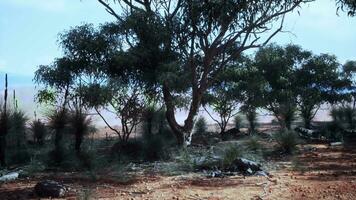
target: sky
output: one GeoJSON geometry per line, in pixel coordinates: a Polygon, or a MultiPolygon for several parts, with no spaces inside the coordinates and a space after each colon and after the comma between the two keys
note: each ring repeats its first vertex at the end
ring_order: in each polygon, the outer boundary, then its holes
{"type": "MultiPolygon", "coordinates": [[[[20,96],[27,97],[23,100],[28,104],[34,100],[27,95],[35,90],[32,81],[35,71],[39,65],[49,64],[57,57],[61,57],[61,50],[58,46],[58,34],[71,27],[85,23],[92,23],[96,25],[102,23],[114,20],[96,0],[0,0],[0,90],[2,87],[4,73],[8,73],[10,87],[17,89],[20,96]]],[[[310,50],[317,54],[322,53],[328,53],[335,54],[341,63],[343,63],[348,60],[356,60],[356,17],[347,17],[345,13],[336,14],[335,0],[316,0],[316,2],[310,3],[299,8],[297,12],[290,13],[286,18],[284,28],[284,32],[276,36],[272,41],[282,45],[292,43],[300,45],[305,49],[310,50]]]]}

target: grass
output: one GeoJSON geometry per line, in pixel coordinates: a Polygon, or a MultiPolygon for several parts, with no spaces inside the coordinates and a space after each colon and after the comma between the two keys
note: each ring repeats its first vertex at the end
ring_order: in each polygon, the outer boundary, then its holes
{"type": "Polygon", "coordinates": [[[288,130],[284,130],[282,131],[276,132],[273,136],[278,145],[278,148],[284,153],[288,154],[292,154],[296,149],[297,144],[300,142],[300,141],[297,134],[293,131],[288,130]]]}

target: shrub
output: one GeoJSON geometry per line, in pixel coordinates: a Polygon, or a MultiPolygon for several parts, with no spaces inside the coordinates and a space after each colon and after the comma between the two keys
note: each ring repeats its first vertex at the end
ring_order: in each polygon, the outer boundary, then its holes
{"type": "Polygon", "coordinates": [[[261,148],[261,144],[259,142],[259,137],[257,136],[251,136],[246,142],[247,149],[252,151],[256,151],[260,149],[261,148]]]}
{"type": "Polygon", "coordinates": [[[30,162],[31,160],[31,155],[27,147],[21,147],[21,149],[13,149],[8,151],[8,159],[7,163],[10,165],[15,165],[26,164],[30,162]]]}
{"type": "Polygon", "coordinates": [[[16,109],[10,114],[9,119],[10,126],[9,133],[7,136],[7,146],[9,150],[7,159],[9,164],[15,164],[13,165],[24,164],[29,163],[31,159],[31,155],[27,147],[26,131],[26,127],[27,117],[26,117],[24,112],[20,110],[16,109]]]}
{"type": "Polygon", "coordinates": [[[143,159],[146,161],[154,161],[166,158],[168,157],[168,155],[165,147],[169,147],[164,144],[164,139],[157,135],[150,137],[144,140],[142,150],[143,150],[142,155],[143,159]]]}
{"type": "Polygon", "coordinates": [[[7,137],[8,141],[8,146],[10,146],[14,148],[23,148],[26,143],[26,124],[27,120],[28,120],[23,111],[15,109],[10,115],[9,120],[10,126],[9,133],[7,137]]]}
{"type": "Polygon", "coordinates": [[[222,167],[226,167],[231,165],[235,160],[241,156],[241,152],[236,145],[231,145],[226,148],[225,148],[222,159],[222,167]]]}
{"type": "Polygon", "coordinates": [[[274,134],[274,138],[276,141],[280,149],[285,153],[289,154],[293,152],[295,150],[296,146],[299,142],[298,136],[297,135],[294,131],[288,130],[284,130],[274,134]]]}
{"type": "Polygon", "coordinates": [[[247,109],[249,110],[245,111],[247,122],[248,120],[249,128],[249,133],[252,134],[256,131],[257,119],[257,114],[255,109],[247,109]]]}
{"type": "Polygon", "coordinates": [[[80,109],[77,109],[71,113],[70,114],[69,119],[69,123],[71,130],[71,132],[72,130],[75,137],[75,149],[77,153],[80,153],[82,143],[84,135],[86,135],[90,133],[91,132],[95,131],[95,127],[93,125],[92,119],[85,113],[80,109]]]}
{"type": "Polygon", "coordinates": [[[141,158],[142,151],[142,147],[143,145],[141,140],[131,139],[130,139],[126,141],[120,141],[114,144],[114,145],[111,149],[111,154],[115,157],[113,158],[117,158],[121,161],[128,161],[137,160],[140,158],[141,158]]]}
{"type": "Polygon", "coordinates": [[[54,110],[53,110],[47,114],[48,123],[49,127],[55,135],[54,142],[55,146],[54,150],[50,152],[50,159],[53,159],[54,162],[58,164],[64,160],[65,154],[64,156],[65,150],[65,148],[62,139],[63,141],[63,136],[67,127],[68,121],[68,113],[66,109],[60,109],[62,108],[54,110]]]}
{"type": "Polygon", "coordinates": [[[208,127],[207,129],[207,123],[204,117],[200,116],[202,117],[199,117],[195,124],[194,129],[194,134],[199,135],[204,135],[207,131],[208,127]]]}
{"type": "Polygon", "coordinates": [[[33,135],[34,139],[35,142],[39,145],[43,145],[44,143],[45,138],[47,134],[47,128],[45,124],[38,119],[39,120],[34,120],[30,125],[30,129],[33,135]]]}
{"type": "Polygon", "coordinates": [[[233,127],[239,130],[241,127],[242,129],[242,117],[240,115],[236,115],[234,118],[234,126],[236,127],[233,127]]]}
{"type": "Polygon", "coordinates": [[[356,125],[356,110],[354,109],[349,105],[345,106],[339,107],[333,107],[331,110],[330,114],[332,118],[335,125],[343,129],[354,129],[356,125]]]}

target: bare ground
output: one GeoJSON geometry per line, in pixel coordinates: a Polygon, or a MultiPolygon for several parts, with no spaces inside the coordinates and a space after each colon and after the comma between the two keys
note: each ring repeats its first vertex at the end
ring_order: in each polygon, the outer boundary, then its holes
{"type": "Polygon", "coordinates": [[[237,176],[222,178],[206,178],[203,176],[195,174],[188,174],[181,176],[166,176],[149,173],[145,173],[126,180],[119,179],[108,175],[102,175],[98,177],[95,182],[90,178],[77,173],[39,174],[33,178],[27,179],[20,179],[16,181],[0,185],[0,199],[39,199],[32,194],[33,187],[39,180],[50,179],[64,183],[72,189],[65,199],[84,199],[89,196],[92,199],[194,199],[218,200],[229,199],[233,200],[240,199],[356,199],[356,150],[339,147],[330,147],[326,145],[318,144],[320,145],[308,145],[308,148],[302,147],[303,151],[291,162],[292,159],[276,160],[281,169],[270,171],[272,178],[260,177],[249,177],[237,176]]]}

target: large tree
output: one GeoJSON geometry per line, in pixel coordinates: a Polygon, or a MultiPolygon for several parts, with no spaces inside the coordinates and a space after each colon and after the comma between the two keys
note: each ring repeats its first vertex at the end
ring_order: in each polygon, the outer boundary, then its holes
{"type": "Polygon", "coordinates": [[[255,59],[255,64],[264,78],[267,84],[263,92],[264,107],[273,114],[283,128],[291,129],[291,124],[295,117],[295,113],[297,109],[297,95],[295,91],[295,81],[298,77],[295,76],[295,69],[305,64],[311,56],[311,52],[302,50],[301,47],[294,45],[288,45],[284,47],[273,44],[259,50],[256,54],[255,59]]]}
{"type": "MultiPolygon", "coordinates": [[[[129,61],[136,74],[147,88],[161,93],[166,106],[166,115],[169,125],[176,136],[179,144],[190,143],[194,119],[200,106],[203,95],[213,83],[215,78],[225,67],[229,63],[246,50],[262,46],[268,42],[274,36],[281,31],[285,14],[294,10],[302,4],[313,0],[264,0],[250,1],[246,0],[210,1],[190,0],[186,1],[178,0],[157,1],[153,0],[136,0],[130,1],[126,0],[112,1],[98,0],[110,14],[116,18],[121,29],[120,33],[125,42],[121,54],[124,58],[129,57],[129,61]],[[175,115],[177,98],[189,94],[190,98],[187,117],[182,125],[177,122],[175,115]],[[113,9],[115,4],[120,5],[119,9],[113,9]]],[[[122,70],[113,70],[112,73],[119,72],[122,70]]]]}
{"type": "Polygon", "coordinates": [[[295,71],[295,91],[298,97],[297,96],[298,109],[303,119],[305,128],[310,128],[312,119],[313,119],[322,104],[327,103],[334,103],[340,101],[343,97],[342,93],[346,88],[348,84],[348,80],[342,78],[339,69],[340,65],[337,60],[335,56],[326,54],[322,54],[313,56],[310,60],[295,71]]]}

